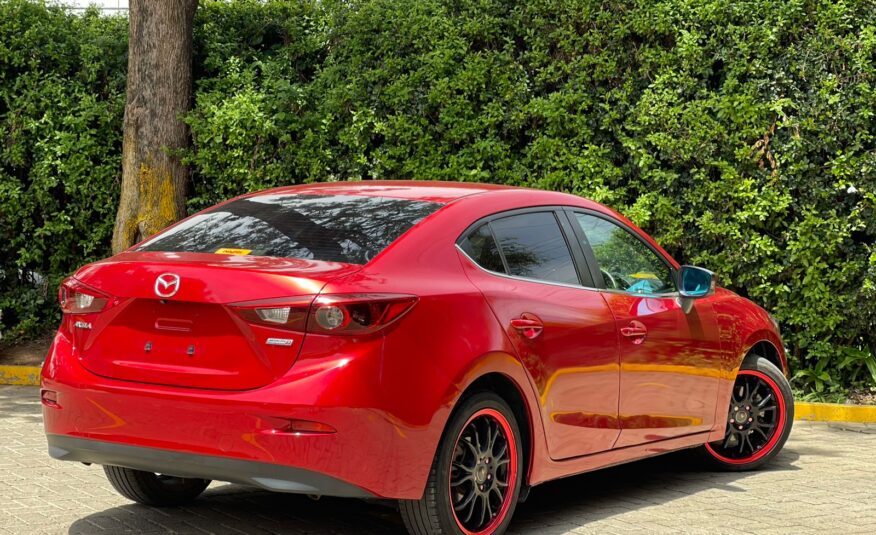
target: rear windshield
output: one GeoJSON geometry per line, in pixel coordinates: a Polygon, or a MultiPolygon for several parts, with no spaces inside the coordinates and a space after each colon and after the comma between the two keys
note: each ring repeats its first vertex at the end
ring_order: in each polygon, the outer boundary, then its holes
{"type": "Polygon", "coordinates": [[[297,258],[358,264],[365,264],[410,228],[440,207],[439,203],[380,197],[358,196],[277,194],[258,196],[237,200],[196,216],[144,243],[137,250],[146,251],[218,253],[297,258]]]}

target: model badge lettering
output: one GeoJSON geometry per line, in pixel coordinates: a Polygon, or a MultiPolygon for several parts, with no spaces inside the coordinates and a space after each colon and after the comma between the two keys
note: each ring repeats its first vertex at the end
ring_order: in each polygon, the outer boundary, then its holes
{"type": "Polygon", "coordinates": [[[294,341],[293,339],[277,338],[269,338],[265,341],[267,345],[276,346],[289,347],[293,345],[294,341]]]}
{"type": "Polygon", "coordinates": [[[154,290],[157,296],[164,298],[168,298],[173,296],[178,292],[180,285],[180,278],[178,275],[171,273],[165,273],[157,277],[154,287],[154,290]]]}

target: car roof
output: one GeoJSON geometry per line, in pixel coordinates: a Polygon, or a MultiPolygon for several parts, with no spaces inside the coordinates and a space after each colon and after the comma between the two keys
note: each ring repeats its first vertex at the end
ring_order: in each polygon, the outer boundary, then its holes
{"type": "MultiPolygon", "coordinates": [[[[424,180],[366,180],[311,183],[291,186],[285,186],[248,194],[226,201],[230,202],[238,198],[247,198],[265,195],[292,194],[315,195],[340,195],[384,197],[441,203],[447,205],[437,212],[443,212],[453,204],[458,208],[477,207],[475,220],[489,214],[521,208],[544,206],[571,206],[587,209],[607,215],[633,228],[637,228],[631,221],[617,211],[595,201],[572,194],[530,188],[491,184],[460,182],[448,182],[424,180]]],[[[677,262],[648,235],[642,232],[644,238],[671,261],[677,268],[677,262]]]]}
{"type": "Polygon", "coordinates": [[[280,187],[252,194],[246,197],[265,195],[290,194],[375,196],[431,202],[448,203],[460,198],[487,192],[501,190],[514,190],[523,189],[503,185],[456,182],[399,180],[370,180],[366,181],[350,181],[326,182],[280,187]]]}
{"type": "Polygon", "coordinates": [[[279,187],[247,194],[225,201],[230,202],[239,198],[249,198],[270,195],[296,194],[309,195],[335,195],[383,197],[450,204],[464,199],[466,203],[476,203],[483,206],[491,205],[497,203],[506,205],[504,209],[521,208],[531,206],[557,205],[576,206],[604,213],[630,224],[624,216],[608,207],[589,199],[571,194],[531,188],[483,183],[434,181],[426,180],[366,180],[364,181],[349,181],[321,182],[279,187]],[[517,205],[509,207],[508,202],[517,205]]]}
{"type": "Polygon", "coordinates": [[[604,213],[630,224],[624,216],[601,204],[586,198],[571,194],[524,187],[479,183],[420,180],[368,180],[364,181],[350,181],[322,182],[280,187],[243,195],[237,198],[249,198],[268,195],[299,194],[304,195],[338,195],[383,197],[450,204],[464,199],[465,203],[476,203],[485,208],[492,205],[504,205],[504,210],[543,205],[561,205],[581,207],[604,213]]]}

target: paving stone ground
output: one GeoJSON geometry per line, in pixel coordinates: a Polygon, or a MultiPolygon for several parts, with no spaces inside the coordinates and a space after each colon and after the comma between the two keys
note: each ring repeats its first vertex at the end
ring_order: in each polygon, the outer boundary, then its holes
{"type": "MultiPolygon", "coordinates": [[[[876,428],[798,422],[782,454],[765,470],[753,473],[710,473],[694,469],[686,456],[674,454],[537,486],[526,503],[519,506],[509,532],[517,534],[656,533],[718,533],[793,534],[876,533],[876,428]]],[[[0,534],[75,534],[158,533],[205,534],[405,534],[397,512],[387,505],[326,498],[316,502],[302,496],[275,494],[234,485],[214,483],[193,506],[175,509],[157,509],[131,504],[114,492],[99,468],[52,460],[47,455],[36,388],[0,385],[0,534]]]]}

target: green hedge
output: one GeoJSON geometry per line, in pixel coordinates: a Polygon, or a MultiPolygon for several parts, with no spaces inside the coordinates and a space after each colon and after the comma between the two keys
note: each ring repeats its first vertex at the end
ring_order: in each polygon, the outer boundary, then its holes
{"type": "MultiPolygon", "coordinates": [[[[722,283],[770,309],[781,322],[801,387],[813,389],[873,381],[876,371],[876,8],[873,1],[731,0],[596,1],[592,0],[300,0],[295,2],[203,1],[196,22],[196,89],[194,110],[187,116],[195,144],[185,157],[193,169],[189,203],[192,211],[241,192],[302,181],[391,178],[487,181],[567,191],[600,200],[631,216],[682,262],[699,264],[719,272],[722,283]]],[[[3,286],[0,297],[7,334],[24,336],[53,321],[52,297],[57,280],[83,262],[106,254],[118,188],[125,38],[125,19],[70,15],[23,0],[0,2],[0,226],[3,286]],[[32,272],[43,274],[49,289],[34,284],[32,272]]]]}
{"type": "Polygon", "coordinates": [[[95,11],[77,18],[35,3],[20,1],[1,2],[0,7],[0,308],[3,312],[2,329],[5,338],[15,338],[40,332],[58,319],[56,291],[59,281],[82,263],[107,254],[117,202],[121,160],[121,123],[124,105],[127,35],[127,22],[119,18],[101,19],[95,11]]]}

